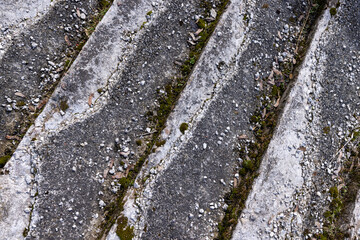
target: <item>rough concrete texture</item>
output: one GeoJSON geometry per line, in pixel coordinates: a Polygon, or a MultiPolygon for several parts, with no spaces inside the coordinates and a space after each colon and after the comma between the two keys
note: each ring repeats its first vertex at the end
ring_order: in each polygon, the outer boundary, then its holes
{"type": "Polygon", "coordinates": [[[0,37],[0,60],[4,53],[6,48],[10,45],[13,38],[21,32],[23,28],[34,23],[39,20],[42,16],[48,12],[50,8],[56,4],[59,0],[55,1],[49,0],[19,0],[15,1],[2,1],[0,4],[0,30],[1,28],[0,37]]]}
{"type": "Polygon", "coordinates": [[[138,177],[134,188],[128,194],[123,213],[134,227],[135,239],[212,239],[217,233],[217,224],[221,219],[226,205],[223,198],[233,184],[234,175],[239,164],[238,155],[234,150],[238,141],[237,136],[244,134],[251,135],[249,120],[257,104],[261,79],[269,76],[272,68],[279,67],[273,60],[283,52],[289,53],[285,61],[291,60],[295,44],[295,36],[299,31],[299,22],[295,22],[289,27],[289,17],[304,15],[305,2],[295,1],[285,3],[281,1],[271,1],[268,8],[262,8],[265,2],[247,1],[232,1],[222,17],[213,35],[190,77],[189,82],[167,122],[166,127],[161,136],[167,142],[150,156],[138,177]],[[182,123],[188,123],[188,128],[183,135],[179,128],[182,123]],[[282,33],[282,41],[277,38],[282,33]]]}
{"type": "MultiPolygon", "coordinates": [[[[156,116],[159,105],[158,99],[165,94],[164,87],[181,73],[180,65],[188,56],[189,44],[198,28],[197,19],[207,19],[200,1],[164,0],[153,1],[139,0],[116,0],[98,26],[46,104],[44,89],[50,88],[61,76],[66,45],[74,44],[91,11],[92,1],[34,1],[29,2],[0,3],[0,7],[10,9],[0,19],[9,21],[2,33],[11,36],[11,41],[1,35],[0,76],[0,111],[0,156],[9,152],[8,148],[19,140],[3,141],[5,136],[23,136],[24,130],[21,125],[34,108],[46,106],[24,137],[0,176],[0,233],[2,239],[23,239],[24,229],[29,230],[25,239],[96,239],[118,240],[115,223],[107,236],[99,236],[105,206],[116,198],[121,185],[118,178],[124,177],[144,152],[147,143],[152,140],[153,124],[147,120],[147,113],[151,112],[156,116]]],[[[254,128],[249,120],[261,101],[262,89],[272,87],[273,75],[287,63],[293,63],[298,38],[305,19],[308,0],[270,0],[266,1],[244,0],[232,0],[229,4],[189,77],[188,83],[171,113],[160,136],[165,144],[155,147],[125,197],[123,214],[134,229],[135,239],[213,239],[217,233],[217,225],[221,220],[227,207],[224,197],[240,178],[237,172],[242,162],[236,150],[240,135],[247,135],[251,142],[254,128]],[[184,122],[189,127],[181,132],[180,127],[184,122]]],[[[322,232],[325,212],[331,201],[329,188],[340,183],[339,172],[349,155],[343,146],[358,126],[359,108],[360,47],[359,0],[349,0],[341,3],[332,16],[327,8],[317,26],[308,52],[286,103],[275,134],[263,159],[259,174],[234,233],[233,239],[309,239],[322,232]]],[[[352,238],[358,238],[360,229],[360,198],[358,194],[357,200],[348,206],[350,214],[344,218],[343,226],[351,226],[352,238]]]]}
{"type": "MultiPolygon", "coordinates": [[[[337,178],[343,162],[350,156],[343,149],[344,141],[358,125],[357,117],[360,112],[358,79],[360,74],[359,67],[360,60],[359,31],[360,26],[359,22],[358,1],[347,1],[341,3],[336,15],[332,16],[328,8],[319,23],[309,50],[301,68],[297,81],[291,92],[276,132],[263,159],[260,173],[247,200],[246,207],[239,220],[233,239],[298,239],[311,238],[313,234],[323,232],[324,212],[328,209],[332,199],[329,193],[329,188],[339,183],[337,178]]],[[[359,232],[353,232],[356,240],[359,236],[359,232]]],[[[350,226],[349,219],[342,224],[350,226]]],[[[359,219],[357,211],[354,218],[359,219]]]]}
{"type": "Polygon", "coordinates": [[[354,226],[353,227],[351,230],[351,236],[356,239],[356,237],[359,237],[360,235],[360,194],[358,193],[352,217],[350,224],[350,226],[354,226]]]}
{"type": "Polygon", "coordinates": [[[4,26],[1,31],[0,40],[9,40],[8,47],[4,49],[0,62],[0,156],[10,155],[28,128],[39,111],[43,108],[52,89],[59,80],[70,60],[66,61],[75,45],[82,37],[87,20],[94,12],[92,8],[96,7],[97,1],[88,1],[82,2],[70,0],[66,1],[43,1],[8,1],[0,3],[0,7],[7,10],[2,16],[4,26]],[[34,17],[28,20],[22,20],[29,15],[34,17]],[[16,32],[10,26],[16,26],[16,32]],[[22,16],[18,11],[24,12],[22,16]],[[28,7],[30,12],[25,12],[28,7]]]}
{"type": "MultiPolygon", "coordinates": [[[[82,12],[92,13],[91,9],[94,5],[95,1],[89,1],[85,3],[79,3],[75,1],[52,1],[4,1],[0,3],[1,15],[0,52],[0,96],[0,157],[11,154],[13,147],[17,145],[30,123],[28,117],[33,114],[36,108],[41,109],[45,104],[44,100],[46,93],[45,88],[50,87],[57,81],[64,66],[60,63],[65,53],[66,45],[64,38],[64,33],[72,41],[78,39],[79,32],[85,22],[72,14],[79,7],[82,12]],[[77,24],[81,27],[77,30],[65,32],[64,28],[69,27],[75,28],[77,24]]],[[[23,237],[23,231],[28,226],[29,218],[33,202],[29,198],[36,196],[36,190],[32,189],[31,185],[30,163],[37,155],[28,155],[32,146],[31,137],[27,136],[19,147],[13,158],[20,161],[15,164],[11,164],[5,169],[0,169],[1,178],[0,211],[0,225],[2,239],[19,239],[23,237]],[[19,160],[24,155],[29,156],[25,159],[19,160]]]]}
{"type": "Polygon", "coordinates": [[[12,232],[21,235],[29,219],[29,210],[23,215],[23,210],[29,207],[29,203],[34,203],[28,239],[47,239],[51,238],[70,239],[84,238],[89,239],[96,237],[96,225],[101,221],[102,209],[111,199],[120,187],[114,175],[123,174],[135,162],[137,155],[143,149],[134,142],[143,134],[147,134],[148,123],[145,116],[146,112],[156,108],[157,90],[161,90],[179,70],[179,66],[174,64],[175,60],[182,61],[187,55],[188,32],[196,32],[195,16],[203,12],[196,1],[184,3],[180,1],[163,1],[151,2],[138,0],[129,2],[115,1],[56,90],[44,109],[19,146],[17,151],[4,169],[10,173],[1,177],[8,187],[1,193],[3,211],[11,210],[14,214],[8,215],[2,220],[3,227],[12,230],[4,233],[5,238],[11,239],[12,232]],[[23,225],[6,226],[15,216],[22,216],[23,225]],[[103,173],[109,165],[113,166],[108,173],[103,173]],[[27,183],[34,188],[29,192],[27,183]],[[22,201],[13,201],[21,196],[22,201]],[[16,191],[15,185],[22,189],[16,191]],[[124,167],[120,162],[126,163],[124,167]]]}

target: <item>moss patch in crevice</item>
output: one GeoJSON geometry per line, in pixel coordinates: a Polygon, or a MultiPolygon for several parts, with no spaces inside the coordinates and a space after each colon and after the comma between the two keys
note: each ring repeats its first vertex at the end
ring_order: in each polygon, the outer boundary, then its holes
{"type": "Polygon", "coordinates": [[[180,130],[183,135],[188,128],[188,124],[186,123],[182,123],[179,128],[179,130],[180,130]]]}
{"type": "Polygon", "coordinates": [[[345,151],[346,153],[350,153],[350,157],[346,159],[340,172],[339,175],[340,182],[329,189],[329,193],[332,199],[328,209],[324,214],[323,232],[320,234],[315,234],[315,238],[325,240],[326,239],[331,240],[346,239],[350,239],[350,232],[351,228],[350,224],[356,200],[356,198],[360,188],[360,138],[358,137],[353,138],[351,143],[346,146],[345,151]]]}
{"type": "Polygon", "coordinates": [[[261,104],[250,119],[250,123],[254,126],[253,132],[255,140],[249,142],[245,141],[240,143],[239,154],[243,161],[239,171],[239,180],[237,185],[230,192],[225,195],[225,201],[228,206],[223,219],[218,225],[218,234],[215,239],[219,240],[230,239],[239,217],[242,211],[245,207],[246,200],[252,189],[254,181],[259,174],[259,170],[262,158],[269,144],[274,132],[279,117],[282,111],[287,97],[293,84],[293,80],[298,74],[298,69],[305,56],[312,37],[312,32],[316,22],[325,7],[326,0],[318,0],[311,3],[308,12],[308,16],[304,22],[303,28],[297,42],[297,48],[296,63],[285,63],[280,65],[282,74],[280,81],[275,80],[275,84],[271,88],[265,89],[259,99],[262,99],[261,104]]]}
{"type": "Polygon", "coordinates": [[[122,216],[120,216],[117,221],[118,227],[117,225],[116,233],[120,238],[122,240],[130,240],[134,237],[133,228],[133,227],[128,226],[128,220],[126,217],[122,216]]]}
{"type": "Polygon", "coordinates": [[[0,168],[4,167],[6,163],[10,160],[11,156],[9,155],[3,155],[5,156],[1,156],[0,159],[0,168]]]}

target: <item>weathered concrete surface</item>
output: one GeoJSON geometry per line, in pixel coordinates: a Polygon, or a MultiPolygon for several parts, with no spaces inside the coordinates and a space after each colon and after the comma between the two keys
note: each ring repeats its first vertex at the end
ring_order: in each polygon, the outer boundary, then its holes
{"type": "MultiPolygon", "coordinates": [[[[64,67],[61,63],[66,53],[67,45],[64,38],[64,34],[68,35],[68,39],[74,42],[79,38],[78,34],[83,30],[84,20],[73,15],[76,8],[81,8],[81,12],[87,12],[88,16],[93,13],[92,9],[97,2],[89,1],[82,3],[75,1],[34,1],[1,1],[0,6],[0,23],[1,27],[0,38],[0,145],[0,157],[11,154],[13,148],[26,132],[30,116],[35,112],[29,109],[42,108],[40,105],[44,106],[44,97],[47,93],[45,87],[51,87],[57,80],[64,67]],[[65,32],[64,28],[69,27],[75,28],[78,23],[78,29],[65,32]],[[5,139],[8,135],[13,139],[5,139]]],[[[4,169],[0,169],[0,174],[8,174],[10,170],[10,175],[1,175],[0,198],[0,226],[2,239],[23,239],[23,231],[28,225],[32,202],[30,196],[35,197],[36,191],[31,186],[30,161],[37,157],[34,155],[25,160],[4,169]]],[[[27,155],[32,146],[31,137],[28,136],[22,143],[14,158],[21,158],[24,154],[27,155]]]]}
{"type": "Polygon", "coordinates": [[[354,209],[352,218],[350,224],[350,226],[354,226],[353,227],[351,230],[351,237],[357,239],[355,238],[360,236],[360,194],[358,193],[354,209]]]}
{"type": "MultiPolygon", "coordinates": [[[[329,195],[329,188],[340,183],[337,178],[343,162],[349,157],[342,147],[347,137],[359,124],[357,118],[360,112],[358,80],[360,76],[359,66],[360,62],[360,48],[359,44],[360,30],[359,13],[357,9],[360,3],[356,1],[342,2],[335,16],[331,16],[328,8],[319,23],[309,50],[302,66],[296,83],[291,92],[277,130],[263,159],[260,174],[246,203],[246,207],[239,220],[233,239],[303,239],[322,232],[324,220],[324,212],[328,209],[331,199],[329,195]]],[[[342,224],[350,226],[350,218],[342,224]]],[[[354,238],[360,237],[354,233],[354,238]]]]}
{"type": "Polygon", "coordinates": [[[5,11],[0,11],[2,29],[0,33],[0,41],[5,41],[9,44],[4,46],[0,58],[0,157],[11,154],[33,120],[35,112],[43,107],[52,88],[58,81],[66,67],[66,60],[73,55],[71,52],[75,45],[83,36],[87,21],[94,12],[94,8],[98,5],[96,0],[82,2],[69,0],[65,1],[34,1],[3,1],[0,6],[5,11]]]}
{"type": "Polygon", "coordinates": [[[275,57],[287,56],[285,61],[292,61],[291,55],[296,42],[294,36],[299,33],[299,22],[289,25],[288,18],[302,15],[307,3],[300,1],[293,1],[286,3],[279,1],[267,2],[269,7],[263,7],[264,1],[231,1],[212,37],[190,77],[189,82],[167,122],[166,127],[161,136],[167,142],[147,159],[147,163],[139,174],[134,188],[128,193],[123,214],[129,219],[130,225],[134,226],[135,239],[211,239],[216,235],[218,223],[223,215],[225,193],[229,191],[238,165],[238,155],[234,149],[238,141],[237,136],[244,134],[251,135],[249,120],[258,102],[256,96],[260,94],[258,90],[261,84],[257,80],[269,77],[272,67],[277,68],[278,64],[274,61],[275,57]],[[178,128],[183,123],[188,123],[189,128],[183,135],[178,128]],[[283,40],[277,39],[280,33],[283,40]]]}
{"type": "Polygon", "coordinates": [[[17,35],[27,26],[32,24],[39,20],[42,16],[48,12],[50,8],[56,4],[59,0],[54,1],[50,0],[18,0],[16,1],[2,1],[0,4],[0,59],[1,59],[6,49],[10,44],[15,35],[17,35]]]}
{"type": "MultiPolygon", "coordinates": [[[[102,220],[103,209],[121,186],[114,176],[123,175],[142,153],[152,128],[145,115],[158,107],[157,99],[165,87],[179,72],[179,67],[173,64],[186,58],[188,33],[197,31],[196,19],[204,17],[198,1],[167,0],[151,2],[143,0],[127,1],[116,0],[60,84],[43,111],[22,141],[0,178],[0,222],[1,236],[5,239],[21,239],[25,227],[31,227],[27,239],[92,239],[97,237],[98,225],[102,220]],[[140,138],[144,142],[137,147],[140,138]]],[[[268,86],[265,82],[279,67],[279,62],[291,62],[307,2],[298,0],[287,1],[275,0],[270,1],[232,0],[190,77],[189,82],[171,115],[161,136],[167,142],[150,156],[132,188],[127,195],[124,214],[135,229],[135,239],[210,239],[215,236],[226,205],[223,199],[237,177],[236,172],[241,161],[235,151],[239,134],[251,135],[250,117],[259,101],[256,96],[262,93],[258,90],[268,86]],[[188,123],[189,127],[182,135],[179,129],[181,123],[188,123]]],[[[328,188],[334,185],[337,174],[347,154],[340,148],[342,140],[357,126],[359,88],[356,84],[359,77],[359,24],[358,1],[350,0],[346,4],[342,3],[336,15],[331,18],[328,10],[319,26],[297,82],[290,96],[277,132],[265,156],[259,177],[235,232],[234,239],[305,238],[305,233],[321,232],[324,212],[329,204],[328,188]]],[[[9,49],[0,62],[6,76],[1,83],[0,93],[19,88],[21,93],[30,97],[29,104],[37,105],[37,92],[27,88],[39,80],[32,70],[42,67],[33,61],[32,52],[44,47],[39,44],[31,50],[33,38],[26,42],[27,49],[20,53],[29,59],[30,66],[20,66],[16,56],[18,44],[9,49]],[[23,73],[29,67],[29,82],[13,81],[10,72],[23,73]]],[[[358,225],[352,229],[354,238],[358,234],[359,206],[357,201],[348,224],[358,225]]],[[[54,70],[60,66],[53,66],[51,58],[47,59],[46,52],[39,51],[35,57],[54,70]]],[[[47,24],[41,23],[24,34],[25,40],[47,24]]],[[[106,239],[117,239],[115,224],[106,239]]],[[[47,49],[51,51],[57,47],[55,37],[47,49]]],[[[6,125],[13,116],[7,113],[7,119],[0,118],[6,125]]],[[[64,32],[59,32],[61,43],[65,43],[64,32]]]]}
{"type": "Polygon", "coordinates": [[[1,190],[2,203],[1,210],[14,213],[5,216],[0,223],[2,228],[11,229],[4,234],[5,238],[12,239],[12,232],[21,235],[30,215],[23,212],[30,204],[34,204],[28,239],[43,239],[56,238],[63,239],[94,238],[97,234],[96,225],[102,220],[103,206],[109,202],[120,186],[117,180],[110,177],[114,172],[121,173],[126,167],[133,164],[145,145],[139,148],[135,142],[143,133],[147,134],[148,123],[145,116],[146,112],[156,108],[157,90],[161,90],[179,70],[174,61],[182,61],[187,55],[188,32],[196,32],[195,16],[203,12],[196,1],[187,2],[179,1],[162,1],[152,2],[139,0],[126,2],[115,0],[111,8],[97,28],[41,113],[22,141],[13,157],[5,168],[10,174],[1,176],[1,180],[7,188],[1,190]],[[105,178],[104,171],[112,161],[114,165],[105,178]],[[22,225],[15,225],[14,216],[21,218],[22,225]],[[10,226],[6,223],[14,223],[10,226]]]}

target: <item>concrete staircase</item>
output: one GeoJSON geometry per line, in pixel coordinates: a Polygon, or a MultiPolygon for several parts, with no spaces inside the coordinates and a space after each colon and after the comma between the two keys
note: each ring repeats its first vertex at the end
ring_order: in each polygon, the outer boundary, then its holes
{"type": "Polygon", "coordinates": [[[129,1],[115,0],[93,32],[89,26],[90,15],[103,16],[96,8],[101,1],[84,2],[59,0],[39,3],[33,1],[29,12],[21,10],[26,3],[19,2],[15,4],[0,3],[0,7],[14,13],[1,15],[2,22],[9,21],[7,36],[1,35],[0,81],[1,105],[0,149],[4,157],[17,148],[1,171],[0,204],[0,232],[4,239],[280,239],[358,239],[360,234],[359,165],[359,122],[360,29],[359,2],[355,0],[335,2],[290,0],[253,1],[249,0],[217,1],[143,0],[129,1]],[[83,48],[74,61],[68,61],[67,55],[77,40],[83,48]],[[85,45],[81,37],[92,32],[85,45]]]}

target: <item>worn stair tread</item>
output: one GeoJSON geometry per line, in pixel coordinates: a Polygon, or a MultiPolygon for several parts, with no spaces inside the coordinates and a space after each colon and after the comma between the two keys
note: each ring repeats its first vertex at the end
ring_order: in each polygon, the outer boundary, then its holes
{"type": "Polygon", "coordinates": [[[7,187],[1,190],[2,209],[14,213],[0,222],[1,226],[7,229],[13,229],[17,236],[21,236],[31,214],[30,229],[28,239],[56,237],[63,239],[96,238],[99,231],[98,224],[102,222],[103,208],[115,195],[111,192],[119,189],[109,184],[114,181],[109,172],[107,179],[103,179],[104,173],[111,161],[115,160],[116,172],[121,165],[119,161],[124,161],[129,165],[134,164],[142,150],[136,143],[140,135],[147,133],[148,123],[146,113],[150,110],[156,109],[157,91],[163,89],[165,85],[172,82],[172,77],[179,72],[179,66],[174,64],[174,60],[185,61],[188,55],[188,32],[195,32],[197,28],[194,16],[201,14],[203,10],[196,1],[187,2],[179,1],[161,1],[153,2],[137,0],[125,3],[115,1],[98,26],[69,70],[64,77],[41,113],[22,141],[5,169],[9,174],[0,177],[7,187]],[[131,153],[128,158],[123,158],[118,151],[118,147],[122,150],[129,146],[131,153]],[[22,221],[22,225],[9,224],[15,216],[22,221]],[[36,170],[35,179],[31,177],[36,170]],[[13,201],[16,197],[20,201],[13,201]]]}
{"type": "MultiPolygon", "coordinates": [[[[278,55],[274,42],[280,31],[288,24],[288,19],[295,13],[303,12],[306,7],[294,1],[289,4],[294,8],[287,8],[287,4],[281,1],[271,1],[268,8],[262,8],[263,4],[258,2],[231,1],[191,75],[188,84],[168,120],[161,136],[166,143],[149,156],[136,181],[136,187],[129,191],[125,202],[123,215],[129,219],[129,225],[134,227],[135,239],[175,239],[179,236],[183,239],[213,239],[217,233],[217,226],[223,216],[226,205],[224,201],[225,194],[230,191],[238,163],[238,153],[234,150],[241,134],[251,135],[249,120],[259,102],[257,96],[261,95],[256,78],[268,78],[273,62],[278,55]],[[180,128],[182,123],[188,124],[188,128],[182,135],[180,128]],[[276,15],[276,8],[284,9],[281,15],[276,15]]],[[[296,45],[285,40],[278,45],[284,51],[292,52],[296,45]]],[[[293,23],[292,32],[287,37],[293,36],[301,23],[293,23]]]]}
{"type": "MultiPolygon", "coordinates": [[[[318,24],[317,28],[295,84],[291,91],[275,134],[263,159],[259,175],[247,200],[245,209],[242,213],[232,239],[298,239],[326,232],[324,212],[328,210],[332,200],[328,190],[333,186],[337,186],[342,182],[337,179],[348,155],[344,150],[344,144],[354,130],[360,126],[357,117],[360,113],[358,83],[359,75],[360,49],[359,40],[360,24],[351,20],[360,18],[357,9],[359,1],[348,1],[342,2],[335,15],[330,12],[332,8],[327,8],[318,24]]],[[[345,226],[350,226],[350,216],[345,217],[341,220],[345,226]]],[[[351,204],[345,207],[351,208],[351,204]]],[[[358,235],[352,235],[357,239],[358,235]]]]}

